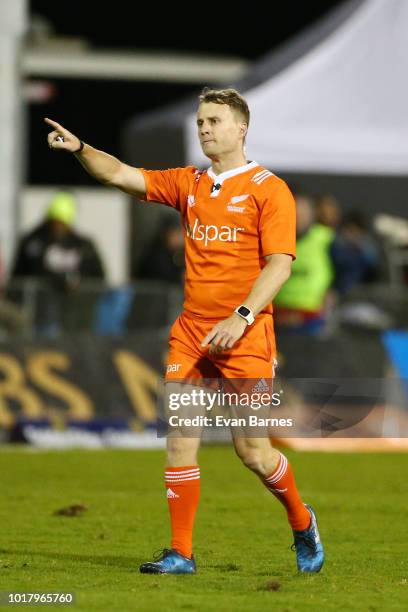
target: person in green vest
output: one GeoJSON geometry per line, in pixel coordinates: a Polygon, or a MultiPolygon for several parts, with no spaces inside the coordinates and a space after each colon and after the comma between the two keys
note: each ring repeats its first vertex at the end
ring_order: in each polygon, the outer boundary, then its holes
{"type": "Polygon", "coordinates": [[[328,293],[335,277],[334,267],[331,256],[331,246],[335,236],[334,230],[315,221],[315,210],[312,198],[305,194],[295,194],[296,204],[297,226],[297,252],[296,259],[292,265],[292,274],[275,298],[274,303],[274,318],[277,326],[281,331],[297,333],[316,333],[323,328],[325,320],[325,306],[328,293]]]}

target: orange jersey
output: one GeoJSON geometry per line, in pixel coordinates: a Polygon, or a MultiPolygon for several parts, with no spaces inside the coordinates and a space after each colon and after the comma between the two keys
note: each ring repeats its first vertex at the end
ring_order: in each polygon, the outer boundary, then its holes
{"type": "MultiPolygon", "coordinates": [[[[293,197],[285,182],[255,162],[215,175],[211,169],[202,172],[194,167],[178,168],[161,171],[142,170],[146,184],[146,200],[158,202],[174,207],[182,214],[185,239],[185,255],[186,265],[184,310],[192,316],[208,319],[225,318],[246,299],[265,264],[264,256],[276,253],[285,253],[295,257],[296,234],[295,229],[295,205],[293,197]]],[[[269,304],[262,312],[272,313],[272,308],[269,304]]]]}

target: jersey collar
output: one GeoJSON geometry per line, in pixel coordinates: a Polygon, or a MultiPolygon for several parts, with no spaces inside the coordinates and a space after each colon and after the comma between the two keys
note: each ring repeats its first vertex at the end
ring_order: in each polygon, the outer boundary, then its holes
{"type": "Polygon", "coordinates": [[[222,184],[224,180],[235,176],[255,168],[259,165],[256,161],[252,161],[244,165],[224,172],[220,174],[216,175],[211,167],[207,169],[207,173],[214,183],[222,184]]]}

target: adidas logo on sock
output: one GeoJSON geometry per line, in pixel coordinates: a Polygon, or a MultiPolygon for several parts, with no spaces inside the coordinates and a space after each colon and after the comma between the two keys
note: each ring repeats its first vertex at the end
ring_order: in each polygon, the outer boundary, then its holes
{"type": "Polygon", "coordinates": [[[167,498],[179,498],[180,496],[173,491],[171,490],[173,489],[168,488],[167,491],[167,498]]]}
{"type": "Polygon", "coordinates": [[[266,380],[265,378],[261,378],[252,389],[252,392],[268,392],[269,390],[269,385],[266,380]]]}

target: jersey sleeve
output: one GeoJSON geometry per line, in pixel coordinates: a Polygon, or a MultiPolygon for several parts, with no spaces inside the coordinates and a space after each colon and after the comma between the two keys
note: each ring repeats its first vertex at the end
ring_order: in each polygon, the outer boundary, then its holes
{"type": "MultiPolygon", "coordinates": [[[[271,190],[266,192],[260,216],[259,227],[262,255],[264,256],[279,253],[283,253],[291,255],[294,260],[296,257],[296,207],[293,195],[284,181],[279,181],[279,184],[271,190]]],[[[264,188],[267,189],[267,181],[264,188]]]]}
{"type": "Polygon", "coordinates": [[[144,176],[146,187],[146,195],[144,199],[148,201],[158,202],[174,208],[180,211],[183,197],[184,188],[189,168],[178,168],[163,170],[147,170],[141,167],[140,170],[144,176]]]}

